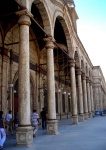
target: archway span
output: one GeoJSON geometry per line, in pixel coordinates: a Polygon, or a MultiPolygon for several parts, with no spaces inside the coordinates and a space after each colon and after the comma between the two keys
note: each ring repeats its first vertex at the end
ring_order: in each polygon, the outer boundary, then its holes
{"type": "MultiPolygon", "coordinates": [[[[18,79],[18,72],[17,70],[14,76],[12,84],[13,82],[14,86],[15,84],[18,79]]],[[[33,91],[35,88],[34,82],[35,84],[35,82],[32,75],[31,74],[30,72],[30,81],[33,87],[33,91]]]]}
{"type": "Polygon", "coordinates": [[[31,11],[34,16],[35,20],[40,24],[43,29],[44,27],[45,32],[49,35],[52,35],[52,30],[51,26],[52,28],[52,23],[51,23],[49,14],[49,10],[45,1],[41,2],[40,0],[33,0],[31,6],[31,11]],[[37,14],[35,14],[35,13],[36,10],[37,14]],[[35,10],[35,11],[33,10],[34,8],[35,10]],[[41,21],[42,19],[42,23],[41,21]]]}
{"type": "MultiPolygon", "coordinates": [[[[36,87],[34,79],[32,74],[31,73],[30,71],[30,103],[31,111],[36,107],[37,103],[37,101],[35,101],[36,94],[35,90],[36,92],[36,87]]],[[[13,82],[14,87],[14,91],[13,92],[15,91],[14,96],[14,103],[13,101],[14,107],[14,113],[17,113],[18,111],[18,71],[17,71],[14,76],[13,80],[12,84],[13,82]]]]}
{"type": "Polygon", "coordinates": [[[68,24],[64,18],[62,12],[57,10],[56,10],[54,14],[53,23],[54,21],[54,29],[53,27],[54,31],[54,37],[57,43],[61,45],[58,45],[63,49],[70,55],[72,50],[73,50],[72,47],[71,32],[70,32],[68,24]],[[57,31],[59,34],[56,34],[57,31]],[[59,38],[60,36],[60,40],[59,38]]]}

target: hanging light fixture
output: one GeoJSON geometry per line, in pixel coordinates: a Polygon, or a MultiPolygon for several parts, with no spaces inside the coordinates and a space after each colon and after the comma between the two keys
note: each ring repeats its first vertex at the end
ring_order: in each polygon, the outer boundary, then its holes
{"type": "Polygon", "coordinates": [[[70,95],[70,93],[67,94],[70,95]]]}
{"type": "Polygon", "coordinates": [[[9,87],[13,88],[11,87],[15,86],[11,83],[9,85],[9,87]]]}
{"type": "Polygon", "coordinates": [[[61,89],[58,89],[59,94],[61,91],[61,89]]]}
{"type": "Polygon", "coordinates": [[[66,91],[64,91],[63,93],[65,96],[66,92],[66,91]]]}
{"type": "Polygon", "coordinates": [[[15,93],[18,91],[14,90],[14,94],[15,93]]]}

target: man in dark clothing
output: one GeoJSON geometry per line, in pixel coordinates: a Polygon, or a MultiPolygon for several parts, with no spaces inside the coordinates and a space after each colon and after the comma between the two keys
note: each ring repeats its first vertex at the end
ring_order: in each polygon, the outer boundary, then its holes
{"type": "Polygon", "coordinates": [[[43,130],[46,129],[46,125],[47,115],[45,108],[42,108],[42,110],[40,114],[42,121],[42,128],[43,130]]]}

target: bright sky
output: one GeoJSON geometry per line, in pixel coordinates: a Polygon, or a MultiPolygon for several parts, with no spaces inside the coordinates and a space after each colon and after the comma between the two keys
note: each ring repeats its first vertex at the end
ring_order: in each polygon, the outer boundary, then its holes
{"type": "Polygon", "coordinates": [[[79,18],[77,22],[77,28],[79,37],[88,54],[91,61],[94,66],[100,66],[102,70],[104,76],[106,81],[106,78],[106,42],[106,0],[74,0],[76,7],[75,7],[79,18]]]}

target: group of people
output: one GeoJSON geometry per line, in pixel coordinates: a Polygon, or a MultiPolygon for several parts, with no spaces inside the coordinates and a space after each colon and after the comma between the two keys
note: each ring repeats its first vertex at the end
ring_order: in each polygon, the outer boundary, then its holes
{"type": "MultiPolygon", "coordinates": [[[[11,134],[13,134],[12,125],[14,121],[14,127],[17,128],[18,126],[18,115],[16,114],[15,113],[14,120],[12,118],[12,112],[10,109],[9,111],[6,115],[5,117],[3,111],[0,111],[0,150],[3,149],[3,145],[6,139],[6,135],[8,135],[10,131],[11,134]]],[[[33,110],[33,112],[31,116],[31,124],[33,128],[34,126],[33,135],[34,136],[36,136],[36,133],[38,129],[38,125],[41,125],[41,122],[39,121],[41,117],[42,123],[42,128],[43,130],[46,129],[46,123],[47,117],[48,119],[47,113],[45,109],[46,108],[43,108],[40,114],[40,117],[39,116],[39,115],[38,115],[36,110],[33,110]]]]}
{"type": "Polygon", "coordinates": [[[47,117],[48,119],[47,113],[45,109],[46,108],[42,108],[42,110],[40,114],[40,117],[39,117],[39,116],[36,110],[33,110],[33,112],[31,116],[31,124],[33,128],[34,126],[33,135],[35,138],[36,134],[37,130],[38,132],[38,126],[41,125],[40,120],[39,122],[39,118],[40,118],[41,118],[42,122],[42,127],[43,130],[46,129],[46,123],[47,117]]]}
{"type": "Polygon", "coordinates": [[[12,134],[13,136],[13,121],[14,123],[14,128],[18,127],[16,126],[18,122],[17,121],[16,115],[17,116],[16,114],[14,117],[14,121],[12,117],[12,112],[10,109],[9,111],[6,115],[5,117],[3,111],[0,111],[0,150],[3,149],[3,145],[6,139],[6,135],[8,135],[10,131],[11,136],[12,134]]]}

